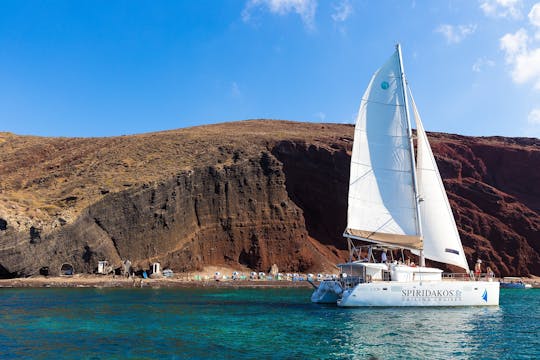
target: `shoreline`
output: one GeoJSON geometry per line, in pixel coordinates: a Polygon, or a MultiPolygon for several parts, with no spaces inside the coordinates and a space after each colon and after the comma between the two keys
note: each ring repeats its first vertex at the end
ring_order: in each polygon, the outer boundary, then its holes
{"type": "MultiPolygon", "coordinates": [[[[5,288],[157,288],[272,288],[312,288],[312,286],[308,281],[274,280],[261,280],[263,279],[243,280],[221,279],[220,280],[208,279],[196,280],[189,276],[178,275],[171,278],[162,277],[158,278],[122,277],[124,276],[100,275],[79,274],[72,276],[36,276],[24,278],[20,278],[0,279],[0,289],[5,288]]],[[[539,278],[534,277],[532,278],[523,278],[524,282],[530,284],[535,288],[540,288],[539,278]]],[[[316,284],[320,281],[313,281],[316,284]]]]}
{"type": "Polygon", "coordinates": [[[77,276],[69,277],[65,276],[47,277],[39,277],[0,279],[0,288],[210,288],[311,288],[312,286],[306,281],[270,280],[190,280],[179,278],[150,278],[146,279],[135,277],[127,278],[119,276],[77,276]]]}

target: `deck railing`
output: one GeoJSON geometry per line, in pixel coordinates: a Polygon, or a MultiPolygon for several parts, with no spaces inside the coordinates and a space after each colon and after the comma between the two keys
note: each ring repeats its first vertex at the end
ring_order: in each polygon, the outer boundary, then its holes
{"type": "Polygon", "coordinates": [[[443,273],[441,277],[445,280],[451,280],[468,281],[466,280],[475,281],[483,280],[485,281],[489,281],[494,278],[494,274],[492,273],[471,274],[463,273],[443,273]]]}

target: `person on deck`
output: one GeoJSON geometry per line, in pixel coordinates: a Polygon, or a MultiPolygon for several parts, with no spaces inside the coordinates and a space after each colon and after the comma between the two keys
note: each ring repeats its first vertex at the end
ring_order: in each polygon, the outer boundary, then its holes
{"type": "Polygon", "coordinates": [[[481,265],[482,261],[479,259],[478,259],[475,265],[474,273],[475,275],[475,277],[478,281],[480,278],[480,276],[482,272],[481,269],[481,265]]]}
{"type": "Polygon", "coordinates": [[[381,255],[381,263],[387,263],[387,256],[386,251],[383,251],[381,255]]]}

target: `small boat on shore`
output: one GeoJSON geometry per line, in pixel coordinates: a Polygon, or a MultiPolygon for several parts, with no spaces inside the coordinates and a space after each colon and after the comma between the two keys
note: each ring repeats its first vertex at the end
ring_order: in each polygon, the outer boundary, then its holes
{"type": "Polygon", "coordinates": [[[525,283],[520,277],[504,277],[500,282],[500,287],[502,288],[515,289],[527,289],[532,288],[532,285],[530,284],[525,283]]]}

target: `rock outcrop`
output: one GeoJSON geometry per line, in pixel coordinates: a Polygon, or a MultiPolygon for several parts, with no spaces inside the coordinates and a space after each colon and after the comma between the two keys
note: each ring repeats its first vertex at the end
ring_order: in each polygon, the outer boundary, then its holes
{"type": "Polygon", "coordinates": [[[490,137],[476,138],[433,133],[430,139],[458,225],[463,243],[470,262],[477,257],[488,262],[497,274],[508,275],[516,274],[521,275],[540,274],[540,184],[540,139],[490,137]]]}
{"type": "MultiPolygon", "coordinates": [[[[348,125],[299,123],[280,121],[254,120],[131,136],[90,139],[45,138],[0,133],[0,276],[24,276],[38,273],[40,268],[47,267],[54,273],[65,263],[72,264],[77,272],[94,272],[98,261],[106,259],[117,268],[125,258],[131,260],[136,269],[146,269],[153,260],[177,271],[192,271],[207,265],[222,265],[266,271],[275,263],[281,271],[330,271],[334,263],[346,259],[346,242],[340,237],[345,227],[350,154],[354,127],[348,125]]],[[[469,263],[479,258],[489,263],[498,275],[540,275],[540,167],[540,139],[476,138],[434,133],[430,138],[454,211],[469,263]]]]}

